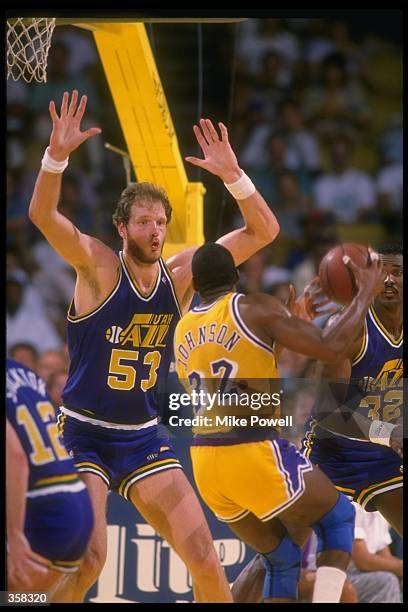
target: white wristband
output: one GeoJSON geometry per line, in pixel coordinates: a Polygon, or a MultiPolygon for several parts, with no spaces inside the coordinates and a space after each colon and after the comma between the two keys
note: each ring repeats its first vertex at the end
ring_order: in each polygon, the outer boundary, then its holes
{"type": "Polygon", "coordinates": [[[378,420],[374,420],[370,426],[369,433],[369,438],[371,442],[390,447],[390,437],[393,430],[397,425],[390,423],[378,420]]]}
{"type": "Polygon", "coordinates": [[[47,148],[42,159],[41,166],[43,170],[52,173],[61,173],[65,170],[68,165],[69,157],[61,161],[58,161],[52,158],[49,153],[49,146],[47,148]]]}
{"type": "Polygon", "coordinates": [[[224,184],[227,189],[236,200],[242,200],[248,198],[257,190],[251,179],[243,172],[241,176],[236,182],[230,184],[224,183],[224,184]]]}

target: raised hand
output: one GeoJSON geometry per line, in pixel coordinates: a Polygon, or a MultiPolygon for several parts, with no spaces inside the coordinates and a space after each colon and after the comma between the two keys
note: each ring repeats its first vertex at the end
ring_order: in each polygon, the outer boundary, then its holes
{"type": "Polygon", "coordinates": [[[70,153],[80,146],[84,141],[91,137],[100,133],[102,129],[94,127],[82,132],[80,126],[85,110],[87,102],[87,96],[83,95],[78,106],[78,90],[73,90],[70,103],[69,101],[69,93],[65,92],[63,96],[61,107],[60,116],[57,114],[54,101],[50,101],[49,110],[53,124],[53,127],[50,139],[49,152],[51,157],[57,161],[61,161],[67,158],[70,153]]]}
{"type": "Polygon", "coordinates": [[[210,119],[200,119],[200,127],[194,125],[193,130],[204,155],[204,159],[189,156],[184,159],[194,165],[200,167],[221,178],[226,183],[232,183],[238,180],[241,176],[241,172],[235,154],[232,149],[229,142],[227,129],[223,123],[218,124],[221,134],[221,138],[210,119]]]}
{"type": "Polygon", "coordinates": [[[373,249],[369,248],[369,260],[366,268],[361,268],[354,263],[349,256],[345,255],[343,257],[343,261],[349,268],[352,272],[358,289],[364,288],[373,294],[374,296],[381,290],[385,276],[385,273],[381,259],[378,254],[373,249]]]}
{"type": "Polygon", "coordinates": [[[301,295],[296,300],[296,293],[293,285],[290,286],[290,291],[287,305],[290,311],[296,316],[304,320],[311,322],[317,317],[322,316],[328,316],[337,312],[338,307],[334,305],[328,306],[328,304],[332,304],[331,300],[327,298],[320,286],[319,276],[315,276],[304,289],[301,295]]]}

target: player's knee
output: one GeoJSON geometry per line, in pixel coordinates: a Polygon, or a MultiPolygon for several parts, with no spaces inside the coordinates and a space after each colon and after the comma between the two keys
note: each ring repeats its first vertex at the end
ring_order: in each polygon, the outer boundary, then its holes
{"type": "Polygon", "coordinates": [[[263,599],[276,598],[282,598],[297,599],[298,586],[301,568],[301,548],[291,540],[287,533],[276,548],[272,552],[262,554],[266,573],[264,582],[263,599]]]}
{"type": "Polygon", "coordinates": [[[80,570],[81,574],[83,577],[95,580],[100,574],[104,566],[106,559],[106,550],[96,547],[89,547],[86,551],[82,559],[80,570]]]}
{"type": "Polygon", "coordinates": [[[351,554],[352,544],[354,537],[355,509],[349,500],[341,493],[340,493],[336,503],[333,508],[316,522],[312,527],[317,535],[318,543],[317,552],[328,550],[337,550],[344,551],[351,554]]]}

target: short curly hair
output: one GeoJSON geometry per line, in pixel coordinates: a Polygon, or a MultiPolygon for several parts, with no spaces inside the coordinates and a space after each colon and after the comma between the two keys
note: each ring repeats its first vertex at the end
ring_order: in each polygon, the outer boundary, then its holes
{"type": "Polygon", "coordinates": [[[168,224],[170,222],[172,213],[172,208],[166,193],[162,188],[149,182],[130,183],[123,191],[117,204],[115,211],[112,216],[113,223],[117,228],[119,223],[123,223],[127,227],[131,214],[132,206],[137,203],[159,201],[163,204],[168,224]]]}

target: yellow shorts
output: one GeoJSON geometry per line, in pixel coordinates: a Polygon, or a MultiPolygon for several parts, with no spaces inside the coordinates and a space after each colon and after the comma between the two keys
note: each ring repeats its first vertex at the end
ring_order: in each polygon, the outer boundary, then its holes
{"type": "Polygon", "coordinates": [[[313,469],[309,460],[300,453],[294,445],[283,439],[219,446],[192,446],[190,450],[195,480],[201,496],[220,521],[228,522],[238,521],[251,512],[262,521],[268,521],[295,502],[305,491],[304,473],[313,469]]]}

